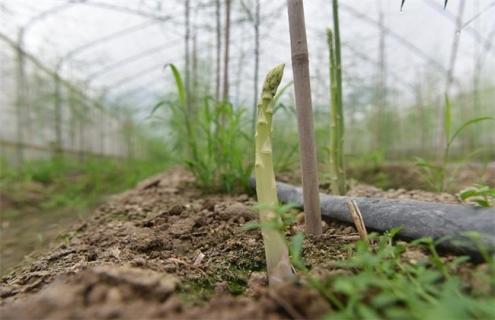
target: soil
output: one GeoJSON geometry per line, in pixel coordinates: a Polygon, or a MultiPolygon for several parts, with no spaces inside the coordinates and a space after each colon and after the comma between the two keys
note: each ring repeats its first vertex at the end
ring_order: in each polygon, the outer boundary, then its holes
{"type": "MultiPolygon", "coordinates": [[[[192,186],[192,177],[181,168],[175,168],[165,173],[148,179],[132,190],[116,196],[95,210],[93,214],[66,233],[48,251],[31,256],[30,262],[16,268],[0,280],[0,313],[3,319],[115,319],[159,318],[164,319],[255,319],[318,318],[330,311],[330,305],[314,290],[298,284],[287,284],[268,289],[264,265],[264,252],[260,230],[246,231],[243,227],[245,223],[256,219],[257,215],[251,208],[255,203],[255,199],[245,194],[234,196],[203,193],[192,186]]],[[[314,273],[337,272],[334,261],[346,258],[349,246],[359,238],[354,227],[333,222],[324,223],[324,232],[322,236],[306,238],[304,246],[304,259],[314,273]]],[[[447,202],[456,202],[455,197],[440,194],[405,191],[384,192],[372,187],[362,185],[354,188],[349,194],[356,196],[383,196],[447,202]]],[[[297,222],[288,232],[292,234],[303,229],[302,212],[297,222]]]]}
{"type": "MultiPolygon", "coordinates": [[[[388,164],[356,166],[348,168],[347,175],[358,181],[367,183],[385,190],[392,189],[419,190],[432,190],[432,186],[427,181],[424,174],[418,167],[413,164],[406,165],[402,163],[393,164],[388,164]]],[[[460,164],[455,164],[449,165],[447,172],[448,191],[452,193],[456,193],[467,187],[476,183],[480,183],[495,186],[495,162],[483,164],[478,163],[460,164]]]]}
{"type": "Polygon", "coordinates": [[[0,233],[1,240],[0,243],[1,261],[0,266],[0,276],[20,262],[28,253],[45,248],[56,239],[58,235],[79,220],[91,213],[91,208],[79,207],[77,208],[65,206],[47,208],[44,204],[49,194],[55,192],[48,186],[34,182],[23,182],[21,186],[16,185],[7,187],[3,186],[0,187],[0,210],[1,214],[0,233]]]}

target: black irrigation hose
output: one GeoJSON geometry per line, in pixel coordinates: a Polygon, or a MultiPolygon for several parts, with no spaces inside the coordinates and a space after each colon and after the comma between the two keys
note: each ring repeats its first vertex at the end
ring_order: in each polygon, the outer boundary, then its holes
{"type": "MultiPolygon", "coordinates": [[[[479,245],[474,244],[473,240],[464,234],[469,231],[473,231],[480,235],[481,242],[492,254],[495,250],[495,208],[479,208],[471,206],[407,200],[399,200],[376,198],[353,197],[361,211],[365,225],[368,229],[383,232],[396,227],[402,227],[399,236],[410,239],[416,239],[426,237],[430,237],[436,240],[444,239],[438,245],[442,248],[461,253],[476,254],[479,249],[479,245]]],[[[353,223],[348,210],[347,202],[351,197],[332,196],[320,193],[322,216],[328,218],[348,223],[353,223]]],[[[302,188],[283,183],[277,183],[278,199],[283,203],[293,203],[299,207],[303,206],[302,188]]],[[[254,186],[255,180],[251,178],[250,185],[254,186]]]]}

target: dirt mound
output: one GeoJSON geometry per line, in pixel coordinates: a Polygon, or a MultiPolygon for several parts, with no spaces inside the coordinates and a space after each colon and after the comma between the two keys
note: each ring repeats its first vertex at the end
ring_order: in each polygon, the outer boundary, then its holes
{"type": "Polygon", "coordinates": [[[176,319],[256,319],[314,318],[321,316],[330,310],[329,305],[313,290],[288,284],[276,288],[268,289],[264,286],[253,286],[250,297],[236,297],[230,294],[226,286],[220,283],[216,286],[214,295],[207,305],[190,307],[173,294],[179,283],[177,278],[168,274],[135,268],[108,265],[95,267],[71,276],[61,277],[36,294],[9,305],[2,310],[2,319],[65,319],[69,318],[86,319],[153,319],[157,318],[176,319]]]}
{"type": "Polygon", "coordinates": [[[402,188],[398,189],[392,189],[385,191],[376,187],[364,184],[356,184],[347,194],[347,196],[358,197],[371,197],[391,199],[408,200],[414,200],[430,202],[450,203],[455,204],[461,203],[457,197],[451,194],[447,193],[438,193],[419,190],[407,190],[402,188]]]}
{"type": "MultiPolygon", "coordinates": [[[[428,182],[427,177],[415,164],[382,164],[380,165],[368,165],[352,167],[348,168],[347,175],[360,182],[376,186],[384,190],[393,189],[412,191],[419,190],[434,190],[432,185],[428,182]]],[[[483,164],[469,163],[471,164],[453,164],[448,166],[447,171],[448,192],[456,193],[467,187],[477,183],[487,184],[492,186],[495,185],[495,162],[483,164]]],[[[425,198],[421,200],[427,201],[425,198]]]]}
{"type": "Polygon", "coordinates": [[[152,317],[159,312],[158,307],[172,295],[178,283],[177,279],[169,275],[141,269],[116,266],[99,266],[76,274],[60,277],[37,294],[12,304],[3,310],[3,319],[25,319],[46,318],[55,319],[78,318],[114,318],[124,315],[128,318],[152,317]],[[155,310],[150,310],[147,305],[152,305],[155,310]]]}
{"type": "MultiPolygon", "coordinates": [[[[255,202],[250,196],[206,195],[190,186],[191,176],[180,168],[144,181],[135,189],[115,197],[97,209],[91,217],[61,237],[62,241],[45,254],[38,257],[31,263],[16,269],[1,280],[0,289],[1,304],[0,311],[4,319],[17,318],[79,318],[83,319],[106,318],[215,318],[312,318],[323,315],[330,307],[310,289],[295,285],[267,290],[266,283],[252,280],[264,270],[264,250],[259,230],[244,231],[243,224],[256,218],[256,214],[251,208],[255,202]]],[[[352,227],[330,223],[321,237],[305,241],[305,255],[308,265],[325,265],[331,261],[320,252],[330,252],[333,259],[343,259],[347,253],[346,246],[358,238],[352,227]]],[[[289,232],[303,230],[300,223],[289,232]]]]}
{"type": "MultiPolygon", "coordinates": [[[[285,284],[280,287],[268,288],[265,271],[264,248],[259,230],[245,230],[244,225],[258,217],[252,209],[255,199],[245,194],[236,196],[228,195],[203,194],[192,186],[192,177],[180,167],[167,172],[144,181],[135,189],[116,196],[100,207],[87,219],[59,238],[49,251],[32,257],[32,262],[18,268],[0,280],[0,311],[3,319],[115,319],[199,319],[285,319],[318,318],[330,311],[331,306],[315,290],[297,283],[285,284]]],[[[322,277],[342,272],[336,262],[346,259],[350,251],[348,245],[360,239],[353,227],[333,222],[324,223],[324,233],[320,236],[306,238],[303,248],[304,258],[313,275],[322,277]]],[[[399,190],[385,192],[369,186],[360,185],[348,193],[354,196],[371,196],[449,202],[457,202],[451,195],[399,190]]],[[[298,222],[288,230],[288,236],[303,230],[304,214],[295,212],[298,222]]],[[[413,255],[412,260],[421,259],[413,255]]]]}

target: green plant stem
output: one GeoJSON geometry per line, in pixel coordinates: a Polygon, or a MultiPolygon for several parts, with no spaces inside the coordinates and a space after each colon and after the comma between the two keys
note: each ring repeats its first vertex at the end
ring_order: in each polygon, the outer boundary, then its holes
{"type": "Polygon", "coordinates": [[[338,112],[340,116],[338,123],[339,125],[338,129],[339,133],[338,146],[338,165],[339,175],[342,177],[339,186],[340,194],[345,194],[346,190],[345,181],[344,158],[344,128],[343,105],[342,72],[341,43],[339,17],[338,0],[332,0],[334,30],[335,36],[334,35],[335,61],[336,65],[335,70],[335,75],[337,83],[337,98],[338,112]]]}
{"type": "Polygon", "coordinates": [[[345,173],[343,163],[343,119],[342,108],[339,97],[339,83],[337,75],[338,65],[336,61],[335,44],[332,31],[328,28],[327,33],[327,39],[329,50],[330,72],[330,85],[331,108],[330,131],[330,145],[329,149],[330,153],[330,163],[331,183],[332,193],[343,195],[346,193],[346,184],[345,173]]]}
{"type": "MultiPolygon", "coordinates": [[[[273,209],[278,203],[272,155],[272,119],[273,113],[272,102],[283,75],[284,65],[279,65],[269,72],[264,82],[261,99],[258,105],[255,139],[255,146],[256,150],[255,163],[256,189],[259,203],[265,207],[260,209],[260,222],[262,226],[269,224],[280,219],[276,214],[273,209]]],[[[267,268],[270,284],[281,282],[293,276],[290,264],[287,244],[281,232],[272,228],[266,228],[262,227],[262,232],[266,257],[267,268]]]]}

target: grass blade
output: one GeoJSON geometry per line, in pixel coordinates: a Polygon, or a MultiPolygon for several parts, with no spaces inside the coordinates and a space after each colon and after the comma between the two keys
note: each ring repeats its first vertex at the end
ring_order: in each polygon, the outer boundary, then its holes
{"type": "Polygon", "coordinates": [[[147,119],[151,118],[156,111],[161,107],[166,104],[167,104],[167,101],[161,101],[159,102],[155,105],[150,113],[146,118],[147,119]]]}
{"type": "Polygon", "coordinates": [[[487,116],[482,116],[484,117],[480,117],[472,119],[466,122],[459,128],[456,131],[450,139],[448,143],[449,146],[459,134],[465,129],[470,126],[478,123],[484,121],[490,120],[495,121],[495,118],[487,116]]]}
{"type": "Polygon", "coordinates": [[[170,67],[174,77],[177,88],[178,98],[179,96],[179,102],[183,108],[186,104],[186,93],[185,86],[179,71],[178,70],[174,64],[168,64],[163,68],[170,67]]]}

